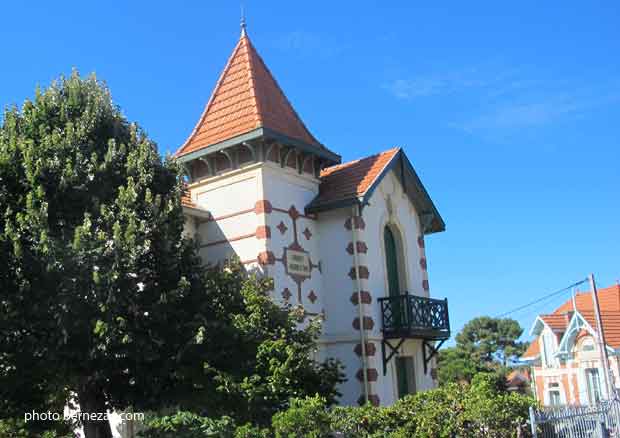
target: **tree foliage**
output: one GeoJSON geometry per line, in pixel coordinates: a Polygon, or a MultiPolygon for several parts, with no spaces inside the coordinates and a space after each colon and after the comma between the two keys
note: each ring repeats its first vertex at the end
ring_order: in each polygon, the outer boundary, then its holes
{"type": "MultiPolygon", "coordinates": [[[[69,78],[62,77],[21,107],[6,110],[0,130],[0,297],[0,420],[19,416],[34,408],[60,410],[75,395],[83,412],[104,412],[108,409],[158,409],[164,406],[199,406],[217,413],[226,410],[242,418],[260,418],[285,405],[289,398],[319,391],[332,400],[336,393],[333,385],[340,379],[338,366],[331,362],[319,364],[310,359],[317,328],[298,331],[292,315],[270,303],[259,280],[247,277],[240,267],[208,272],[202,267],[194,242],[182,236],[184,221],[180,199],[184,187],[177,164],[161,158],[155,145],[138,125],[128,122],[114,103],[107,88],[93,76],[83,79],[75,71],[69,78]]],[[[86,422],[86,436],[110,437],[108,422],[86,422]]]]}
{"type": "Polygon", "coordinates": [[[517,321],[510,319],[493,318],[484,316],[473,319],[466,324],[456,337],[456,346],[439,350],[438,361],[438,376],[440,384],[464,382],[469,382],[478,372],[491,372],[503,379],[509,370],[508,366],[518,358],[525,350],[527,344],[518,340],[523,331],[517,321]]]}
{"type": "Polygon", "coordinates": [[[525,351],[525,344],[517,340],[523,332],[518,322],[509,318],[494,318],[484,316],[473,319],[466,324],[456,338],[457,346],[468,354],[475,360],[482,363],[489,364],[495,361],[499,362],[505,366],[513,359],[521,354],[525,351]]]}

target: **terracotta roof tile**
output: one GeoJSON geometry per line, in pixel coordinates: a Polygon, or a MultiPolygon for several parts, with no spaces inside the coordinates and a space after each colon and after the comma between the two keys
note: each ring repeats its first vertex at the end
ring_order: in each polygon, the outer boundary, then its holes
{"type": "Polygon", "coordinates": [[[570,314],[566,313],[564,314],[558,314],[540,315],[540,318],[555,331],[564,331],[568,325],[570,318],[570,314]]]}
{"type": "Polygon", "coordinates": [[[247,36],[243,34],[238,42],[223,71],[199,121],[183,146],[176,153],[177,157],[246,133],[258,128],[267,128],[286,136],[325,149],[309,131],[299,117],[247,36]]]}
{"type": "Polygon", "coordinates": [[[319,195],[311,202],[310,206],[316,207],[338,201],[363,196],[375,180],[400,150],[400,148],[395,148],[361,159],[329,167],[323,170],[320,175],[319,195]]]}
{"type": "MultiPolygon", "coordinates": [[[[620,285],[617,284],[610,287],[604,288],[598,290],[599,304],[601,311],[615,311],[620,312],[620,285]]],[[[578,310],[581,311],[593,310],[593,305],[591,293],[588,291],[586,292],[578,292],[575,296],[576,305],[578,310]]],[[[553,312],[557,314],[573,310],[573,306],[572,299],[569,299],[553,312]]]]}

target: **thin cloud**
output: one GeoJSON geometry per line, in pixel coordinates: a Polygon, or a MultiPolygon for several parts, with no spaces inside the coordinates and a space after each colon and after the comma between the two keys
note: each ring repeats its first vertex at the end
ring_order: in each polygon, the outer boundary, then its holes
{"type": "Polygon", "coordinates": [[[446,94],[450,94],[474,88],[482,88],[489,85],[489,81],[480,77],[477,73],[477,69],[472,68],[465,70],[448,74],[423,76],[406,79],[396,79],[381,86],[398,99],[409,100],[421,97],[425,97],[446,94]]]}
{"type": "MultiPolygon", "coordinates": [[[[449,123],[451,127],[471,133],[498,133],[516,129],[546,125],[568,118],[580,118],[597,108],[620,100],[620,83],[606,83],[600,80],[596,86],[589,84],[583,89],[573,82],[559,78],[544,80],[539,78],[533,73],[518,68],[502,69],[496,65],[471,68],[452,73],[421,76],[405,79],[395,79],[381,87],[400,100],[411,100],[423,98],[432,98],[448,100],[458,98],[462,101],[471,102],[470,108],[475,109],[461,116],[462,120],[449,123]]],[[[458,119],[459,115],[446,115],[458,119]]]]}
{"type": "Polygon", "coordinates": [[[545,125],[559,121],[567,117],[578,118],[597,108],[620,100],[620,93],[595,94],[591,93],[585,94],[583,92],[572,95],[552,96],[545,96],[536,101],[507,103],[491,108],[487,108],[480,114],[468,120],[451,125],[471,133],[482,131],[504,130],[525,128],[545,125]]]}

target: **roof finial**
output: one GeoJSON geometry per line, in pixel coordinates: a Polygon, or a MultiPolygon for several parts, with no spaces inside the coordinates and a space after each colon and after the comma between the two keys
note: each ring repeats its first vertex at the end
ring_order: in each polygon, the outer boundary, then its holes
{"type": "Polygon", "coordinates": [[[244,7],[242,2],[241,7],[241,37],[246,36],[246,25],[245,12],[244,7]]]}

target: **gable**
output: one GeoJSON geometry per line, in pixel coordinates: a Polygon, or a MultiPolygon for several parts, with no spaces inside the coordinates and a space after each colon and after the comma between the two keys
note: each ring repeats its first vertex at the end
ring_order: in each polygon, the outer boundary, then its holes
{"type": "Polygon", "coordinates": [[[315,213],[351,205],[358,204],[363,207],[368,204],[374,192],[388,173],[393,171],[403,190],[419,215],[424,234],[445,231],[445,224],[410,162],[401,148],[394,148],[372,156],[327,168],[321,172],[320,179],[319,194],[306,208],[306,212],[315,213]]]}

